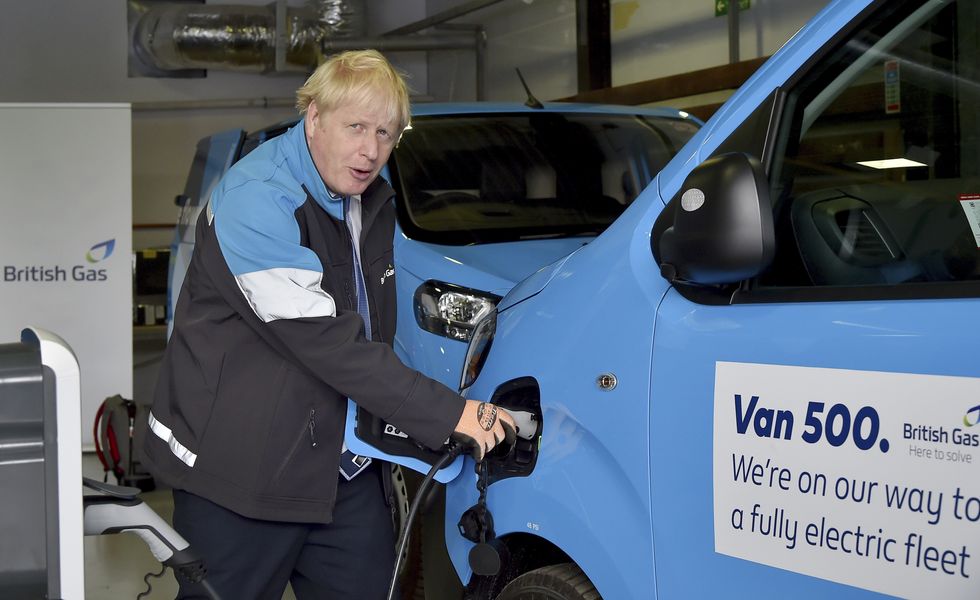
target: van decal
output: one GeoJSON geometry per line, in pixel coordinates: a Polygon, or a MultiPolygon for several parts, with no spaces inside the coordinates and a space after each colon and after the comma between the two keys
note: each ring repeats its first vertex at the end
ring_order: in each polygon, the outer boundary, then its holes
{"type": "Polygon", "coordinates": [[[975,595],[980,556],[980,434],[968,429],[980,395],[980,378],[976,378],[745,363],[717,362],[715,368],[713,443],[714,543],[718,553],[891,595],[913,598],[963,598],[975,595]]]}

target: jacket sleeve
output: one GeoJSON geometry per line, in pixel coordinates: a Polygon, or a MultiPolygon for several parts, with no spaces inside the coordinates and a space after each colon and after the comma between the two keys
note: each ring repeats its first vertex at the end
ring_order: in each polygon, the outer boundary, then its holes
{"type": "Polygon", "coordinates": [[[404,365],[388,344],[369,341],[364,337],[362,317],[355,311],[338,309],[338,304],[321,286],[322,266],[315,252],[299,244],[300,230],[294,214],[295,206],[276,188],[254,181],[226,191],[219,187],[212,201],[214,234],[223,264],[212,264],[209,268],[230,271],[211,274],[234,309],[255,326],[257,332],[289,361],[351,399],[373,414],[394,425],[431,448],[438,448],[453,431],[463,410],[464,400],[449,388],[404,365]]]}

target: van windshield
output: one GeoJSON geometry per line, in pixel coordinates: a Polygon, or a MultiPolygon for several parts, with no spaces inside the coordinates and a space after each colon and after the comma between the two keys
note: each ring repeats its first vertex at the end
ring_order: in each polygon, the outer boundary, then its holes
{"type": "Polygon", "coordinates": [[[398,199],[399,222],[407,235],[420,241],[451,245],[460,245],[567,236],[595,236],[612,223],[699,128],[694,122],[683,119],[624,114],[596,114],[544,112],[519,114],[481,114],[416,117],[388,161],[398,199]]]}

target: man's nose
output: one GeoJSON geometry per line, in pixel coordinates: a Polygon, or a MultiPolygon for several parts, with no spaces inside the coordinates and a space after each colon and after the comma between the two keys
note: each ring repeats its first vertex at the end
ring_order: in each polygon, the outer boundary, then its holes
{"type": "Polygon", "coordinates": [[[375,135],[364,136],[367,137],[362,145],[361,152],[366,158],[372,161],[376,160],[378,156],[379,143],[376,136],[375,135]]]}

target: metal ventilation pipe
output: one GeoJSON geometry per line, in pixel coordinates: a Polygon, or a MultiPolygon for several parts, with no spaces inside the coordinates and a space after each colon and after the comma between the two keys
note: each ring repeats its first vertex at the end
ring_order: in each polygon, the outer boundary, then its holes
{"type": "Polygon", "coordinates": [[[133,27],[132,52],[145,66],[164,71],[195,69],[215,69],[259,73],[312,70],[320,62],[322,43],[325,38],[363,37],[365,31],[364,0],[312,0],[302,7],[288,7],[285,0],[278,0],[266,6],[238,5],[214,5],[156,2],[147,5],[133,27]]]}

